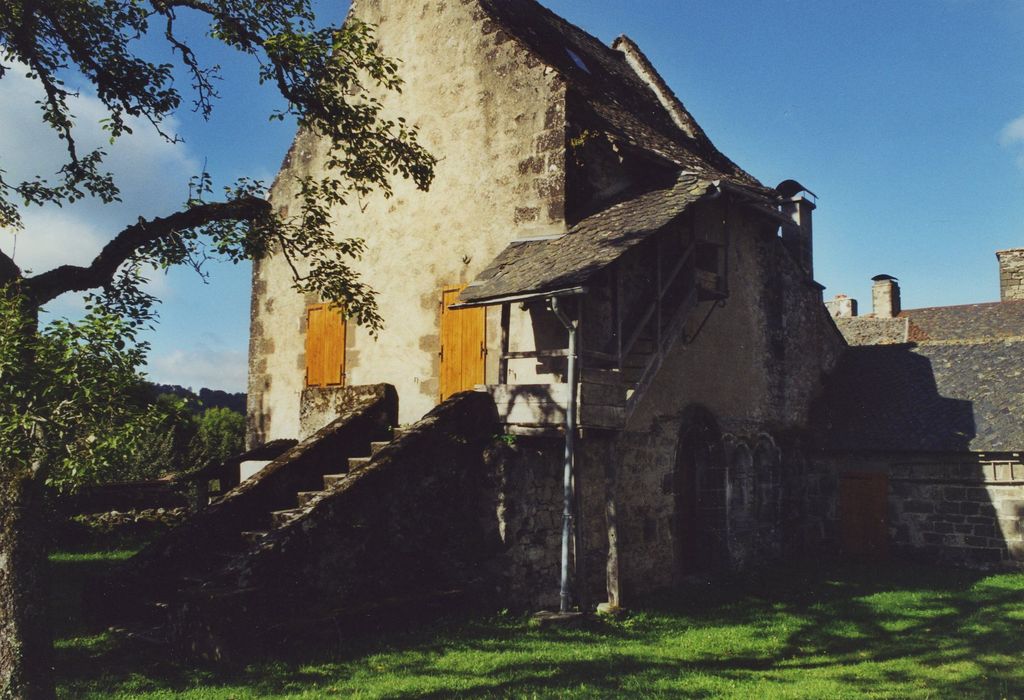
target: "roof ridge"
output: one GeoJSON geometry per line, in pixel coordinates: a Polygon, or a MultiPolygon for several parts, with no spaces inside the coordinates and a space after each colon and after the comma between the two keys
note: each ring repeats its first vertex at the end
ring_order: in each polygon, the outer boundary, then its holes
{"type": "Polygon", "coordinates": [[[679,128],[691,138],[713,148],[712,144],[704,131],[696,121],[635,41],[626,34],[622,34],[611,43],[611,48],[622,51],[628,64],[642,81],[652,90],[679,128]]]}
{"type": "Polygon", "coordinates": [[[946,309],[955,309],[968,307],[985,306],[997,306],[1003,304],[1013,304],[1017,302],[1024,302],[1024,300],[1005,300],[1001,301],[979,302],[961,304],[946,305],[927,307],[922,307],[910,309],[902,309],[898,317],[903,318],[915,312],[928,311],[946,309]]]}

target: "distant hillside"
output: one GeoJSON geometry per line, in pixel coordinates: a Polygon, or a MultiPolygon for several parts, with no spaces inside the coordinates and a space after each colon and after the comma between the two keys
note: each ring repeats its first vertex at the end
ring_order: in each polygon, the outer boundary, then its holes
{"type": "Polygon", "coordinates": [[[245,415],[246,409],[246,393],[229,393],[224,391],[201,388],[197,394],[189,388],[176,385],[151,384],[154,396],[161,394],[172,394],[187,400],[201,411],[210,408],[227,408],[245,415]]]}

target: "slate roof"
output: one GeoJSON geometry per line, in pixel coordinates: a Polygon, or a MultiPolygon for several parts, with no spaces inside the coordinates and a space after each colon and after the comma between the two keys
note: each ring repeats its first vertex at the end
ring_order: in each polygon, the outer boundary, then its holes
{"type": "Polygon", "coordinates": [[[460,303],[475,303],[511,295],[560,290],[581,285],[628,250],[671,224],[693,203],[707,192],[713,184],[692,174],[682,174],[671,187],[647,192],[604,210],[581,221],[566,234],[554,239],[513,242],[505,248],[491,264],[460,295],[460,303]]]}
{"type": "Polygon", "coordinates": [[[912,323],[920,323],[918,332],[931,338],[915,344],[850,347],[826,383],[824,394],[811,418],[821,447],[847,450],[924,451],[1024,451],[1024,302],[999,303],[908,311],[912,323]]]}
{"type": "MultiPolygon", "coordinates": [[[[634,145],[672,160],[683,170],[704,174],[710,179],[727,178],[748,186],[761,187],[760,183],[717,150],[690,114],[655,74],[655,78],[674,102],[687,131],[678,126],[652,89],[642,80],[628,63],[623,52],[611,47],[532,0],[480,0],[482,6],[496,25],[518,39],[544,63],[552,67],[565,77],[569,89],[582,97],[583,105],[610,135],[621,137],[634,145]]],[[[615,45],[625,45],[638,54],[645,65],[650,64],[628,38],[622,36],[615,45]]]]}
{"type": "Polygon", "coordinates": [[[898,315],[911,321],[907,340],[920,342],[931,341],[1001,339],[1024,336],[1024,301],[1001,302],[905,310],[898,315]]]}

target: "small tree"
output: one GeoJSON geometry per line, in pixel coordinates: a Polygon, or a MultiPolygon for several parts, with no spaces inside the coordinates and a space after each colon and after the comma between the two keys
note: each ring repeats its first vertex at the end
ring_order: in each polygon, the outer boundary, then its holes
{"type": "Polygon", "coordinates": [[[188,461],[191,468],[199,468],[213,462],[219,462],[243,452],[245,432],[245,418],[241,413],[225,408],[210,408],[203,411],[198,420],[198,427],[189,449],[188,461]]]}
{"type": "MultiPolygon", "coordinates": [[[[74,371],[84,382],[57,404],[41,400],[70,388],[57,379],[53,390],[45,373],[47,330],[37,328],[38,309],[65,292],[97,290],[94,320],[59,331],[74,345],[93,343],[91,332],[117,350],[116,336],[128,336],[149,321],[152,300],[140,290],[145,266],[191,265],[199,269],[210,256],[237,262],[277,251],[292,264],[295,288],[344,305],[351,319],[376,331],[382,324],[371,289],[357,278],[349,263],[365,249],[359,237],[338,238],[331,228],[330,210],[374,189],[390,196],[392,176],[406,177],[425,190],[432,178],[434,159],[418,145],[416,130],[402,120],[383,119],[382,104],[364,89],[368,84],[399,91],[398,64],[381,55],[371,27],[351,18],[343,28],[318,27],[309,0],[4,0],[0,5],[0,80],[11,70],[23,71],[40,84],[40,117],[64,143],[67,157],[61,170],[11,182],[0,170],[0,226],[20,227],[19,202],[27,206],[59,205],[89,196],[113,203],[119,194],[115,179],[103,169],[104,150],[80,151],[64,77],[74,71],[90,84],[108,113],[102,125],[113,140],[130,131],[135,120],[147,122],[162,134],[166,120],[184,101],[173,83],[173,66],[148,60],[136,53],[139,38],[154,34],[164,38],[191,79],[194,109],[209,116],[216,99],[216,69],[202,65],[190,39],[179,34],[179,16],[191,13],[207,20],[209,36],[260,62],[259,80],[273,85],[285,103],[271,118],[294,117],[300,128],[314,133],[326,144],[325,177],[297,179],[298,204],[288,216],[273,211],[260,183],[245,179],[224,188],[220,200],[208,175],[197,174],[183,209],[166,217],[142,218],[116,234],[95,259],[83,266],[65,265],[30,276],[0,252],[0,291],[10,311],[4,336],[5,380],[13,383],[0,432],[13,442],[0,459],[0,699],[52,697],[43,577],[45,542],[39,535],[39,488],[55,467],[49,455],[60,429],[49,418],[25,420],[39,406],[69,406],[87,422],[105,405],[96,388],[121,361],[110,355],[114,368],[90,366],[84,359],[74,371]]],[[[76,446],[99,453],[105,437],[76,442],[76,446]]],[[[113,399],[123,387],[118,380],[102,389],[113,399]]],[[[129,349],[123,359],[130,364],[142,360],[129,349]]]]}

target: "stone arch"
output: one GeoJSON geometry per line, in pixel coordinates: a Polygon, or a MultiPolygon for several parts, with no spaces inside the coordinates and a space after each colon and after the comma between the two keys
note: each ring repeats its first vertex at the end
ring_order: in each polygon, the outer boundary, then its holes
{"type": "Polygon", "coordinates": [[[754,486],[756,494],[756,517],[761,525],[775,526],[779,519],[781,503],[781,452],[770,434],[762,433],[757,439],[753,454],[754,486]]]}
{"type": "Polygon", "coordinates": [[[735,438],[728,440],[726,452],[727,456],[727,490],[730,522],[740,523],[750,518],[755,510],[756,492],[754,485],[754,468],[753,454],[745,441],[735,438]]]}
{"type": "Polygon", "coordinates": [[[694,406],[684,411],[676,448],[673,473],[673,543],[674,571],[677,578],[713,568],[721,557],[726,525],[726,481],[722,458],[721,433],[714,415],[704,407],[694,406]]]}

